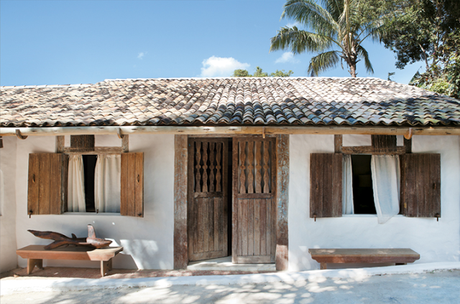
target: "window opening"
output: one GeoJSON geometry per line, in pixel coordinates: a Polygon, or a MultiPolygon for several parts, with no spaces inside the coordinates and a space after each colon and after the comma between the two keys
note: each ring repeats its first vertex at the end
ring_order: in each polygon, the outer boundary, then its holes
{"type": "Polygon", "coordinates": [[[83,155],[84,178],[85,200],[86,208],[86,212],[95,212],[95,174],[95,170],[97,159],[97,155],[83,155]]]}
{"type": "Polygon", "coordinates": [[[376,211],[374,202],[372,182],[371,165],[371,155],[352,155],[353,189],[353,194],[354,214],[376,214],[376,211]]]}

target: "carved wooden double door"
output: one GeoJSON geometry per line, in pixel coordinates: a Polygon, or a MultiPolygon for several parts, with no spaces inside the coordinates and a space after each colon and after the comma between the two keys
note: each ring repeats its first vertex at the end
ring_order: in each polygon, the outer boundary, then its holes
{"type": "Polygon", "coordinates": [[[233,263],[275,263],[276,222],[275,201],[276,190],[275,153],[275,138],[244,137],[235,139],[225,138],[214,139],[208,138],[194,138],[189,140],[188,183],[188,239],[189,261],[195,261],[223,257],[231,255],[233,263]]]}

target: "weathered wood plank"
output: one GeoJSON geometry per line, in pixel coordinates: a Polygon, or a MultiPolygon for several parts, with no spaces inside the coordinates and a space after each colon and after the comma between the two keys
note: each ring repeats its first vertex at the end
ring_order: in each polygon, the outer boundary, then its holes
{"type": "Polygon", "coordinates": [[[402,178],[405,179],[401,182],[402,194],[401,198],[404,214],[409,217],[435,217],[437,213],[440,215],[440,154],[405,154],[401,159],[403,171],[402,178]]]}
{"type": "Polygon", "coordinates": [[[254,142],[248,142],[248,147],[247,166],[247,193],[254,193],[254,171],[253,173],[254,167],[254,142]]]}
{"type": "Polygon", "coordinates": [[[405,154],[405,149],[407,149],[403,146],[398,146],[394,149],[390,150],[386,149],[376,149],[375,147],[371,146],[343,146],[341,150],[343,154],[362,154],[383,155],[400,155],[405,154]]]}
{"type": "Polygon", "coordinates": [[[239,193],[247,193],[246,180],[246,171],[245,173],[246,167],[246,142],[244,141],[240,141],[239,146],[240,146],[239,163],[240,170],[239,175],[239,180],[240,188],[239,193]]]}
{"type": "Polygon", "coordinates": [[[260,220],[260,210],[261,200],[254,199],[253,202],[253,215],[254,213],[253,220],[254,229],[253,254],[256,256],[262,255],[260,253],[260,241],[261,237],[260,220]]]}
{"type": "Polygon", "coordinates": [[[261,150],[262,146],[262,142],[258,141],[254,144],[256,144],[255,165],[255,192],[258,193],[262,193],[262,152],[261,150]]]}
{"type": "Polygon", "coordinates": [[[63,163],[62,161],[63,155],[61,154],[50,154],[50,189],[49,210],[49,214],[61,214],[61,206],[62,202],[61,197],[61,188],[60,186],[62,182],[62,175],[61,177],[62,172],[61,168],[63,163]]]}
{"type": "Polygon", "coordinates": [[[50,185],[51,177],[51,155],[48,153],[41,155],[39,162],[40,180],[39,190],[38,203],[38,214],[50,214],[50,191],[51,183],[50,185]]]}
{"type": "Polygon", "coordinates": [[[122,153],[128,153],[129,151],[129,135],[123,135],[121,147],[122,153]]]}
{"type": "Polygon", "coordinates": [[[191,191],[187,191],[188,183],[188,143],[188,138],[184,135],[175,135],[175,152],[174,175],[174,269],[183,269],[187,267],[188,261],[187,216],[187,193],[191,193],[191,191]]]}
{"type": "Polygon", "coordinates": [[[365,248],[355,249],[349,249],[325,248],[323,249],[309,249],[309,252],[314,260],[320,263],[411,263],[420,258],[420,255],[416,252],[408,248],[381,248],[369,249],[365,248]]]}
{"type": "Polygon", "coordinates": [[[268,221],[267,220],[267,201],[265,200],[261,200],[260,203],[260,255],[265,256],[265,255],[269,255],[267,252],[267,229],[268,231],[267,225],[268,221]]]}
{"type": "Polygon", "coordinates": [[[208,143],[209,142],[205,141],[202,143],[203,147],[202,153],[203,155],[203,164],[202,169],[203,167],[202,180],[202,192],[208,192],[208,143]]]}
{"type": "Polygon", "coordinates": [[[247,206],[248,226],[248,232],[247,237],[248,247],[248,251],[247,255],[251,256],[254,255],[254,201],[253,199],[251,200],[247,200],[247,206]]]}
{"type": "Polygon", "coordinates": [[[62,153],[64,152],[65,140],[65,136],[56,136],[56,145],[55,149],[56,153],[62,153]]]}
{"type": "Polygon", "coordinates": [[[342,151],[343,139],[343,135],[334,135],[334,152],[337,153],[341,153],[342,151]]]}
{"type": "Polygon", "coordinates": [[[27,211],[29,215],[32,214],[32,215],[39,214],[38,210],[39,194],[40,177],[39,170],[39,154],[29,154],[29,163],[28,186],[28,209],[27,211]]]}
{"type": "Polygon", "coordinates": [[[71,135],[70,142],[71,140],[71,147],[73,151],[94,151],[95,145],[95,136],[93,135],[71,135]]]}
{"type": "Polygon", "coordinates": [[[397,140],[395,135],[371,135],[371,139],[372,145],[375,149],[377,151],[385,151],[387,152],[396,151],[397,145],[397,140]]]}
{"type": "Polygon", "coordinates": [[[289,199],[288,195],[289,191],[289,135],[280,135],[277,137],[276,148],[276,183],[277,187],[276,192],[276,200],[273,200],[274,204],[276,201],[276,211],[275,213],[276,219],[273,223],[273,226],[276,232],[276,238],[274,238],[274,243],[272,248],[275,248],[275,254],[276,269],[280,271],[288,269],[288,260],[289,236],[288,229],[289,231],[288,222],[288,205],[289,199]]]}
{"type": "Polygon", "coordinates": [[[135,181],[134,197],[135,201],[135,211],[134,216],[140,217],[144,217],[144,190],[143,192],[144,185],[144,173],[143,169],[144,165],[143,153],[136,153],[135,156],[135,176],[136,174],[135,181]]]}
{"type": "Polygon", "coordinates": [[[412,153],[412,139],[408,139],[404,138],[404,147],[405,153],[412,153]]]}
{"type": "Polygon", "coordinates": [[[314,218],[327,217],[340,217],[342,212],[342,154],[315,153],[310,155],[310,209],[310,217],[314,218]]]}

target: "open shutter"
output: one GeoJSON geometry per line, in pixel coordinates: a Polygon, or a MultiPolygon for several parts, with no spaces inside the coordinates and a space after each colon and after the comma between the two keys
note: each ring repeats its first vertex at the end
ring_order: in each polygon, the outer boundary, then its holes
{"type": "Polygon", "coordinates": [[[52,153],[30,153],[29,158],[28,195],[28,215],[47,214],[60,214],[65,211],[67,204],[67,178],[68,156],[64,154],[52,153]]]}
{"type": "Polygon", "coordinates": [[[342,217],[342,154],[338,153],[312,153],[310,156],[310,217],[314,218],[329,217],[342,217]]]}
{"type": "Polygon", "coordinates": [[[143,153],[121,153],[121,184],[120,211],[121,215],[143,217],[144,210],[143,193],[143,153]]]}
{"type": "Polygon", "coordinates": [[[406,154],[401,156],[401,209],[403,214],[409,217],[440,217],[441,212],[440,187],[441,178],[440,171],[440,154],[406,154]]]}

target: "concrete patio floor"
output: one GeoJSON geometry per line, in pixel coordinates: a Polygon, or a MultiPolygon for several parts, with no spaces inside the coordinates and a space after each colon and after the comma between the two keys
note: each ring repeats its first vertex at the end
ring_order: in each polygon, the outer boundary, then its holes
{"type": "Polygon", "coordinates": [[[460,295],[460,262],[447,263],[417,264],[410,265],[369,268],[342,269],[231,275],[196,275],[187,271],[171,272],[140,272],[144,275],[149,273],[149,277],[109,277],[95,279],[74,277],[24,276],[7,276],[0,279],[1,303],[141,303],[335,303],[459,303],[460,295]],[[161,274],[174,275],[167,277],[152,277],[161,274]]]}

